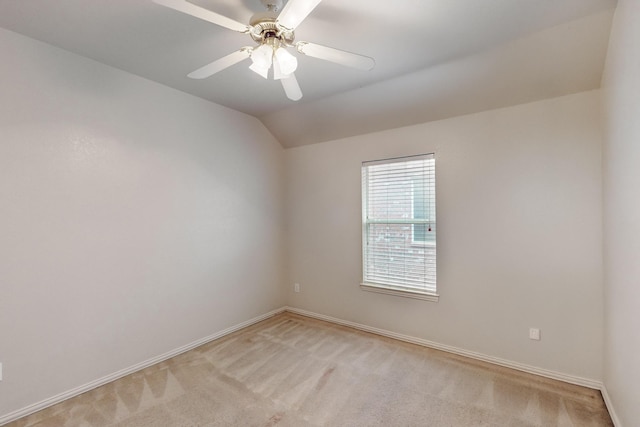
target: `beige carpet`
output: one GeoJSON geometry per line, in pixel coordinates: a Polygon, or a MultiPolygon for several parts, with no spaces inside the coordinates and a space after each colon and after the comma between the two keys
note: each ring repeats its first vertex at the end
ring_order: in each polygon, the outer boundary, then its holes
{"type": "Polygon", "coordinates": [[[285,313],[15,422],[9,426],[173,426],[510,426],[611,426],[611,422],[599,392],[538,377],[296,315],[285,313]]]}

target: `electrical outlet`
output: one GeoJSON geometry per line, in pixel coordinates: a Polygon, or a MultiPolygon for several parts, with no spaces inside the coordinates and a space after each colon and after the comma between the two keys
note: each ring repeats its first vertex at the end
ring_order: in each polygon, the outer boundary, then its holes
{"type": "Polygon", "coordinates": [[[540,329],[536,328],[530,328],[529,333],[529,338],[532,340],[540,340],[541,338],[540,333],[540,329]]]}
{"type": "Polygon", "coordinates": [[[296,292],[300,292],[300,285],[299,283],[295,283],[294,286],[294,291],[296,292]]]}

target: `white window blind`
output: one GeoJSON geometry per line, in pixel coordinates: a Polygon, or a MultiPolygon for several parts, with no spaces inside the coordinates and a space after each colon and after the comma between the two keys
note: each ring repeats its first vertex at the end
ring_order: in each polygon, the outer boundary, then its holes
{"type": "Polygon", "coordinates": [[[435,159],[433,154],[422,155],[362,163],[363,239],[363,287],[372,287],[397,293],[436,295],[436,224],[435,159]]]}

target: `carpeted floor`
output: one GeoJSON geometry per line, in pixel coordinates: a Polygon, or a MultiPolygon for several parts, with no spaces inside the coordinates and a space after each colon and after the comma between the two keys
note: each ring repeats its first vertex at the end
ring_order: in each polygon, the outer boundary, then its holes
{"type": "Polygon", "coordinates": [[[288,313],[285,313],[12,423],[11,427],[42,426],[154,426],[351,426],[612,426],[600,392],[547,379],[288,313]]]}

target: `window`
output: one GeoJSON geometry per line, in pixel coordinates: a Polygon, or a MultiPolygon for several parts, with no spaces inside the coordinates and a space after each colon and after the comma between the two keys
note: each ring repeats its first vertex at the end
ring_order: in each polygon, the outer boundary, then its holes
{"type": "Polygon", "coordinates": [[[362,289],[385,293],[437,301],[436,286],[436,208],[435,185],[435,159],[433,154],[422,155],[362,163],[363,245],[363,278],[362,289]]]}

